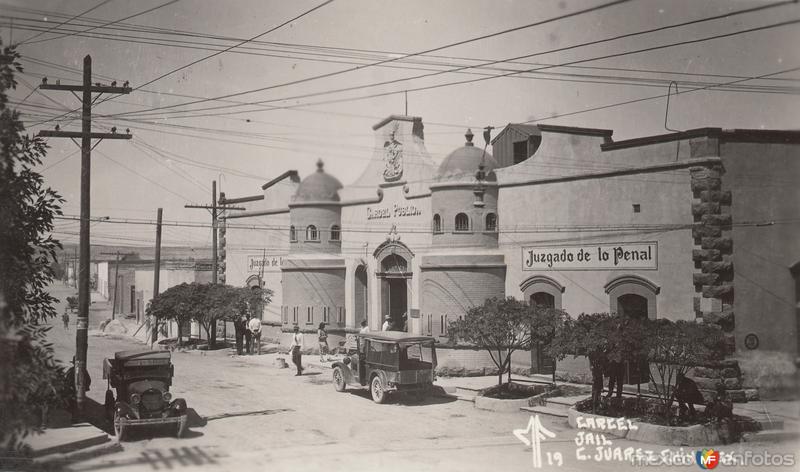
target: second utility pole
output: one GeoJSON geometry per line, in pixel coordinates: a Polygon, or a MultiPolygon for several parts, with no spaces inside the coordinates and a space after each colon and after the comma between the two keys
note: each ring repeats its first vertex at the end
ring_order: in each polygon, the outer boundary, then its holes
{"type": "MultiPolygon", "coordinates": [[[[160,272],[161,239],[162,221],[162,208],[158,208],[157,215],[157,223],[155,253],[154,276],[153,301],[159,294],[160,272]]],[[[154,316],[151,321],[152,325],[151,338],[151,347],[154,345],[158,337],[158,323],[154,316]]]]}

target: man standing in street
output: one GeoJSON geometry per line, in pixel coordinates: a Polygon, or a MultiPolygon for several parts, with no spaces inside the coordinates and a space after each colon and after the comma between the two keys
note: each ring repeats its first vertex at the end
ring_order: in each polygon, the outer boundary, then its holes
{"type": "Polygon", "coordinates": [[[247,327],[245,325],[245,316],[240,316],[235,319],[234,324],[235,334],[235,338],[237,354],[241,356],[243,353],[243,343],[244,333],[247,327]]]}
{"type": "Polygon", "coordinates": [[[289,352],[292,357],[292,361],[295,365],[297,370],[296,376],[301,376],[304,369],[301,364],[302,358],[302,350],[304,346],[304,342],[302,333],[300,333],[299,326],[294,326],[294,332],[292,336],[292,341],[289,347],[289,352]]]}
{"type": "Polygon", "coordinates": [[[64,330],[69,330],[69,324],[70,318],[66,307],[65,306],[64,312],[62,316],[62,320],[64,328],[64,330]]]}
{"type": "Polygon", "coordinates": [[[251,334],[252,340],[252,352],[257,355],[261,354],[260,353],[261,327],[261,320],[255,317],[250,319],[248,324],[248,328],[251,334]]]}
{"type": "Polygon", "coordinates": [[[251,354],[252,333],[250,330],[250,316],[248,315],[243,320],[244,327],[245,345],[247,355],[251,354]]]}

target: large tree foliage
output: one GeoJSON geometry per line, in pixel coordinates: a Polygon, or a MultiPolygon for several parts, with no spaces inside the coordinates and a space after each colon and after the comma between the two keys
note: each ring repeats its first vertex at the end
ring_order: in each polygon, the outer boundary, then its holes
{"type": "Polygon", "coordinates": [[[678,376],[683,375],[692,367],[708,365],[722,359],[726,350],[721,328],[717,325],[684,320],[674,321],[660,319],[647,322],[645,329],[645,347],[651,367],[650,378],[660,402],[665,406],[664,411],[669,412],[675,398],[675,389],[678,376]]]}
{"type": "Polygon", "coordinates": [[[273,293],[270,289],[239,287],[235,287],[219,284],[184,283],[180,285],[172,287],[160,294],[151,301],[147,314],[153,316],[160,322],[171,320],[178,323],[179,340],[182,334],[180,324],[190,320],[198,322],[204,329],[210,347],[214,347],[216,343],[216,321],[231,321],[241,315],[259,316],[264,306],[270,302],[273,293]]]}
{"type": "Polygon", "coordinates": [[[560,325],[567,317],[563,311],[529,305],[512,297],[487,299],[484,304],[470,308],[465,316],[450,323],[448,327],[448,332],[452,342],[464,341],[487,351],[498,369],[498,384],[502,386],[504,373],[508,373],[510,379],[512,353],[519,350],[530,350],[533,342],[549,345],[551,340],[560,329],[560,325]]]}
{"type": "Polygon", "coordinates": [[[58,397],[56,390],[63,377],[63,372],[54,359],[52,346],[46,341],[49,320],[57,316],[54,304],[58,301],[46,291],[53,278],[52,265],[56,258],[56,250],[62,246],[48,234],[53,230],[53,216],[61,214],[60,205],[63,201],[57,193],[45,186],[41,175],[33,170],[45,158],[46,146],[43,140],[25,135],[23,125],[16,110],[9,108],[7,93],[16,86],[14,74],[22,70],[18,61],[19,55],[11,48],[4,48],[0,54],[0,223],[0,331],[0,444],[2,448],[19,449],[25,436],[34,431],[38,432],[41,424],[39,411],[58,397]]]}

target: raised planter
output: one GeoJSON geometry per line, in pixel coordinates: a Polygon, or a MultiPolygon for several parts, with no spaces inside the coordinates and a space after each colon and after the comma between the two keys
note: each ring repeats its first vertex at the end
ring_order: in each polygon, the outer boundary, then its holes
{"type": "Polygon", "coordinates": [[[568,423],[573,428],[607,435],[612,437],[623,438],[636,441],[671,446],[705,446],[734,443],[740,439],[740,433],[759,430],[760,426],[752,418],[737,416],[729,420],[719,421],[711,421],[707,423],[687,426],[675,426],[661,425],[643,422],[640,418],[621,418],[595,414],[579,411],[576,404],[568,410],[568,423]]]}
{"type": "Polygon", "coordinates": [[[550,385],[524,385],[516,384],[512,382],[509,386],[509,390],[519,395],[526,395],[522,398],[494,398],[489,395],[497,392],[499,386],[494,386],[480,391],[475,398],[475,407],[480,409],[501,412],[518,412],[521,408],[540,404],[542,399],[550,393],[554,388],[550,385]]]}

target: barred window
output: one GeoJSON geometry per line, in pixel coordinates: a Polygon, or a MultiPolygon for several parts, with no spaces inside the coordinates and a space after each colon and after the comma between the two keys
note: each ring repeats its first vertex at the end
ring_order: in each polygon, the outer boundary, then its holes
{"type": "Polygon", "coordinates": [[[289,238],[290,242],[296,242],[297,240],[296,231],[295,226],[291,225],[289,229],[289,238]]]}
{"type": "Polygon", "coordinates": [[[319,237],[319,235],[316,226],[312,225],[309,225],[306,230],[306,240],[309,241],[317,241],[319,237]]]}
{"type": "Polygon", "coordinates": [[[327,324],[329,321],[329,313],[330,309],[328,306],[324,306],[326,307],[323,307],[323,317],[322,321],[327,324]]]}
{"type": "Polygon", "coordinates": [[[455,231],[470,231],[469,217],[464,213],[458,213],[455,218],[455,231]]]}
{"type": "Polygon", "coordinates": [[[485,228],[487,232],[493,232],[497,231],[497,215],[493,213],[490,213],[486,215],[485,226],[485,228]]]}
{"type": "Polygon", "coordinates": [[[345,322],[345,308],[343,307],[338,307],[338,323],[340,324],[344,324],[345,322]]]}
{"type": "Polygon", "coordinates": [[[309,324],[313,324],[313,308],[312,306],[308,306],[307,309],[307,319],[306,323],[309,324]]]}
{"type": "Polygon", "coordinates": [[[441,218],[439,214],[435,214],[433,218],[433,231],[434,233],[438,233],[442,232],[442,229],[441,218]]]}
{"type": "Polygon", "coordinates": [[[330,231],[330,241],[340,241],[341,239],[341,231],[339,226],[337,225],[332,225],[330,231]]]}

